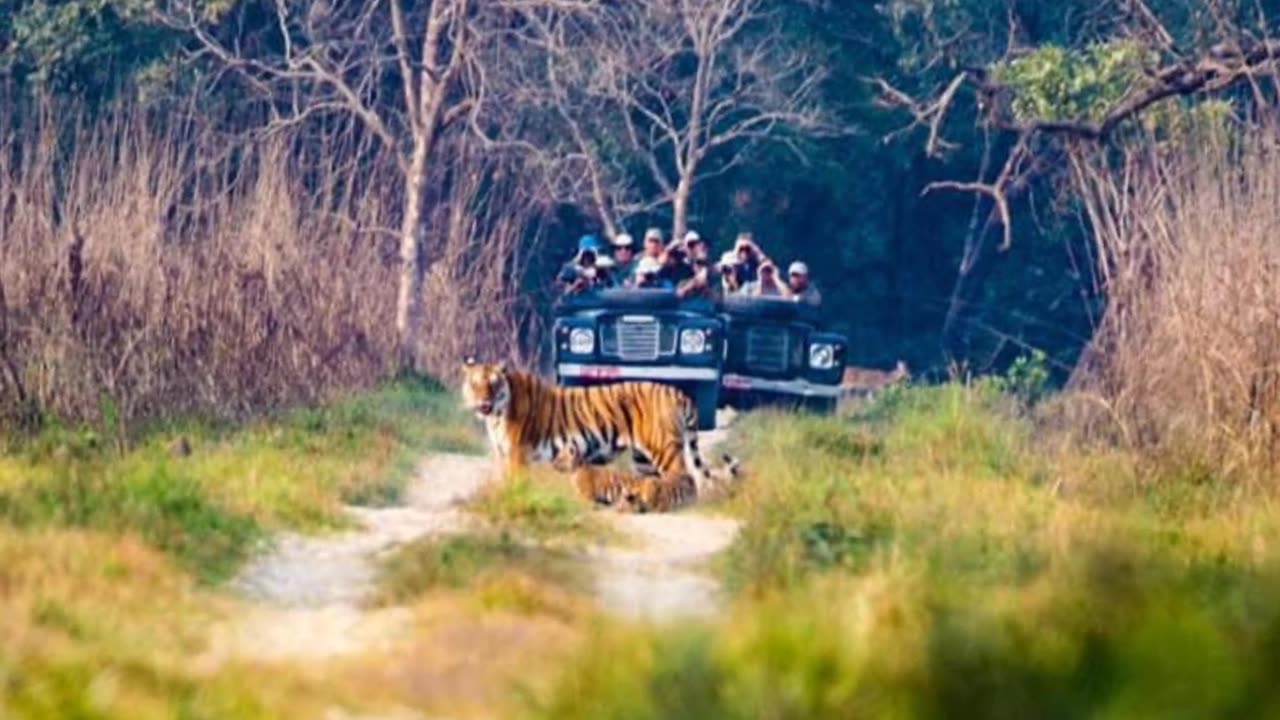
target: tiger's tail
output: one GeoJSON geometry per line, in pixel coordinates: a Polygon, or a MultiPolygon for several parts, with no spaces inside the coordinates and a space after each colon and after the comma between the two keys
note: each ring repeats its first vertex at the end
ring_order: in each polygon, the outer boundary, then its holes
{"type": "Polygon", "coordinates": [[[722,465],[716,471],[722,481],[727,482],[735,480],[740,476],[741,470],[741,463],[739,458],[725,452],[722,456],[722,465]]]}

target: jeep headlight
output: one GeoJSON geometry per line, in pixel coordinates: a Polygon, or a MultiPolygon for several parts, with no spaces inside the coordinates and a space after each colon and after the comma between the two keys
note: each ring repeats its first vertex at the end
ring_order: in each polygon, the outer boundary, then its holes
{"type": "Polygon", "coordinates": [[[684,355],[690,355],[701,354],[707,350],[707,335],[705,331],[701,329],[692,328],[682,330],[680,334],[680,353],[684,355]]]}
{"type": "Polygon", "coordinates": [[[571,330],[569,337],[569,351],[574,354],[589,354],[593,352],[594,346],[595,335],[593,330],[589,328],[575,328],[571,330]]]}
{"type": "Polygon", "coordinates": [[[826,370],[834,367],[835,361],[835,348],[832,344],[818,343],[811,345],[809,352],[809,364],[811,368],[818,370],[826,370]]]}

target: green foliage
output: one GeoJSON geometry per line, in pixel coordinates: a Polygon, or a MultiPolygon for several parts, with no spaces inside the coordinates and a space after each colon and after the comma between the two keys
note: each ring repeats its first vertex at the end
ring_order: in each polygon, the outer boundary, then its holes
{"type": "MultiPolygon", "coordinates": [[[[907,388],[885,394],[853,419],[752,414],[738,428],[740,452],[748,458],[749,483],[735,505],[744,513],[745,525],[729,554],[728,575],[731,586],[758,590],[792,586],[816,572],[837,568],[865,571],[894,553],[912,552],[941,567],[980,564],[965,555],[980,554],[985,572],[1014,578],[1036,559],[982,530],[947,516],[945,503],[931,501],[907,509],[898,500],[926,494],[941,498],[959,489],[924,487],[926,477],[961,477],[977,484],[986,493],[1012,480],[1026,478],[1037,470],[1025,456],[1026,430],[1002,415],[1008,399],[992,387],[951,385],[937,388],[907,388]]],[[[1018,523],[1035,523],[1039,511],[1033,504],[1019,513],[1018,523]]]]}
{"type": "Polygon", "coordinates": [[[177,561],[204,581],[215,582],[226,578],[248,554],[254,541],[262,535],[261,527],[251,518],[219,507],[193,477],[173,471],[164,461],[133,473],[115,474],[100,465],[76,462],[59,466],[42,480],[0,491],[0,520],[20,528],[43,526],[86,528],[121,534],[134,533],[161,550],[174,556],[177,561]]]}
{"type": "Polygon", "coordinates": [[[996,78],[1014,92],[1012,107],[1019,120],[1101,121],[1107,113],[1141,76],[1142,67],[1152,60],[1150,52],[1136,42],[1123,40],[1088,45],[1078,51],[1055,45],[1042,45],[1024,56],[996,65],[995,70],[996,78]]]}
{"type": "Polygon", "coordinates": [[[505,573],[526,575],[560,585],[570,586],[579,584],[581,569],[568,552],[517,541],[508,531],[422,539],[399,549],[382,564],[377,601],[390,604],[405,603],[421,596],[428,591],[439,588],[464,588],[505,573]]]}
{"type": "Polygon", "coordinates": [[[53,426],[21,447],[12,458],[0,461],[0,526],[86,528],[114,534],[134,534],[168,554],[203,581],[217,582],[229,576],[271,528],[320,529],[341,526],[346,522],[340,503],[385,504],[396,501],[422,450],[475,451],[480,448],[469,418],[437,384],[407,379],[376,391],[319,407],[302,409],[238,428],[212,428],[194,423],[155,432],[124,454],[104,446],[97,433],[53,426]],[[184,438],[191,454],[174,451],[184,438]]]}
{"type": "Polygon", "coordinates": [[[176,34],[153,21],[154,0],[17,0],[14,6],[0,13],[0,74],[11,74],[36,86],[60,92],[86,94],[94,97],[107,94],[136,71],[162,58],[176,47],[176,34]]]}
{"type": "Polygon", "coordinates": [[[1195,101],[1172,101],[1161,103],[1150,109],[1142,116],[1143,127],[1155,137],[1183,148],[1206,144],[1224,148],[1231,139],[1235,107],[1229,99],[1199,99],[1195,101]]]}
{"type": "Polygon", "coordinates": [[[535,698],[532,717],[743,718],[954,717],[957,707],[973,717],[1174,717],[1269,716],[1280,709],[1280,698],[1270,684],[1280,630],[1275,577],[1245,591],[1245,613],[1197,602],[1169,568],[1139,564],[1119,550],[1087,558],[1042,601],[1029,595],[1015,603],[971,598],[895,575],[861,583],[835,579],[733,608],[720,623],[645,633],[613,631],[591,642],[550,691],[535,698]]]}
{"type": "Polygon", "coordinates": [[[499,527],[519,534],[545,539],[582,537],[598,533],[600,528],[590,517],[590,506],[577,496],[565,475],[532,470],[517,477],[499,482],[482,493],[471,503],[471,509],[499,527]]]}
{"type": "Polygon", "coordinates": [[[747,417],[741,427],[748,483],[732,505],[746,521],[726,568],[738,592],[726,610],[707,623],[655,629],[617,629],[590,640],[556,683],[533,700],[533,717],[742,718],[953,717],[958,711],[977,717],[1263,717],[1280,712],[1271,676],[1280,658],[1280,566],[1274,561],[1275,511],[1232,492],[1224,479],[1200,466],[1177,475],[1171,466],[1138,483],[1131,474],[1149,472],[1133,460],[1049,451],[992,384],[907,389],[887,405],[847,420],[762,414],[747,417]],[[831,449],[868,445],[867,441],[813,443],[813,436],[865,437],[869,432],[880,444],[876,454],[831,449]]]}
{"type": "Polygon", "coordinates": [[[1047,361],[1047,356],[1042,350],[1034,349],[1028,354],[1019,356],[1009,367],[1002,376],[996,379],[996,386],[1016,398],[1025,406],[1030,407],[1044,398],[1050,389],[1050,373],[1047,361]]]}

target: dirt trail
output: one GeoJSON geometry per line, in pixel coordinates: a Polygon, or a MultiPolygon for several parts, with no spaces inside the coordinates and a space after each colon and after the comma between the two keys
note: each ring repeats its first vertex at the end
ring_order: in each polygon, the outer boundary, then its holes
{"type": "Polygon", "coordinates": [[[347,508],[361,528],[319,537],[286,534],[279,537],[273,549],[248,565],[232,585],[252,602],[247,612],[213,633],[212,658],[234,656],[265,660],[319,660],[377,650],[393,645],[412,621],[406,608],[366,609],[360,605],[374,587],[377,557],[398,545],[426,535],[463,532],[472,524],[458,504],[479,490],[487,478],[491,465],[486,458],[448,454],[427,456],[407,490],[402,506],[383,508],[347,508]]]}
{"type": "MultiPolygon", "coordinates": [[[[459,505],[480,490],[489,476],[490,461],[482,457],[440,454],[427,457],[407,490],[404,505],[386,508],[348,508],[361,528],[322,537],[287,534],[279,537],[272,550],[248,565],[232,585],[250,602],[247,609],[214,634],[213,658],[246,657],[263,660],[319,660],[389,648],[402,637],[413,619],[406,608],[368,609],[361,604],[374,588],[377,558],[399,545],[427,535],[465,532],[477,523],[459,505]]],[[[695,510],[672,514],[631,515],[605,511],[601,514],[626,538],[621,544],[598,544],[584,549],[584,561],[593,566],[595,595],[604,609],[627,617],[657,620],[708,613],[717,606],[719,587],[702,566],[731,542],[737,530],[737,521],[701,514],[695,510]]],[[[724,430],[704,434],[702,442],[707,451],[723,438],[724,430]]]]}
{"type": "MultiPolygon", "coordinates": [[[[721,585],[707,572],[706,563],[732,543],[740,524],[734,519],[705,514],[695,508],[677,513],[640,515],[609,513],[610,523],[627,538],[623,544],[599,545],[588,548],[587,553],[594,567],[596,598],[606,610],[634,619],[659,620],[708,615],[718,609],[721,585]]],[[[713,448],[726,438],[726,430],[720,429],[700,434],[700,444],[706,457],[715,464],[713,448]]]]}
{"type": "Polygon", "coordinates": [[[595,590],[598,601],[609,611],[635,619],[660,620],[713,614],[719,604],[720,583],[707,574],[706,563],[731,543],[739,526],[735,520],[686,511],[673,514],[613,515],[611,523],[631,540],[625,546],[607,545],[593,547],[587,551],[595,570],[595,590]]]}

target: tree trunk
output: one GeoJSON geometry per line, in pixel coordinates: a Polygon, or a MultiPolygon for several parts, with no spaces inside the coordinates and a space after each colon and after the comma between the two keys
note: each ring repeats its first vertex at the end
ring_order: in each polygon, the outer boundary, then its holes
{"type": "Polygon", "coordinates": [[[423,228],[429,148],[426,138],[418,137],[415,142],[405,181],[405,195],[400,244],[400,272],[397,305],[396,324],[398,342],[397,355],[398,369],[402,372],[416,370],[421,340],[423,309],[423,281],[424,275],[423,228]]]}
{"type": "Polygon", "coordinates": [[[672,200],[673,216],[673,231],[672,240],[682,240],[688,228],[688,216],[691,191],[691,181],[686,177],[681,179],[677,186],[672,200]]]}

